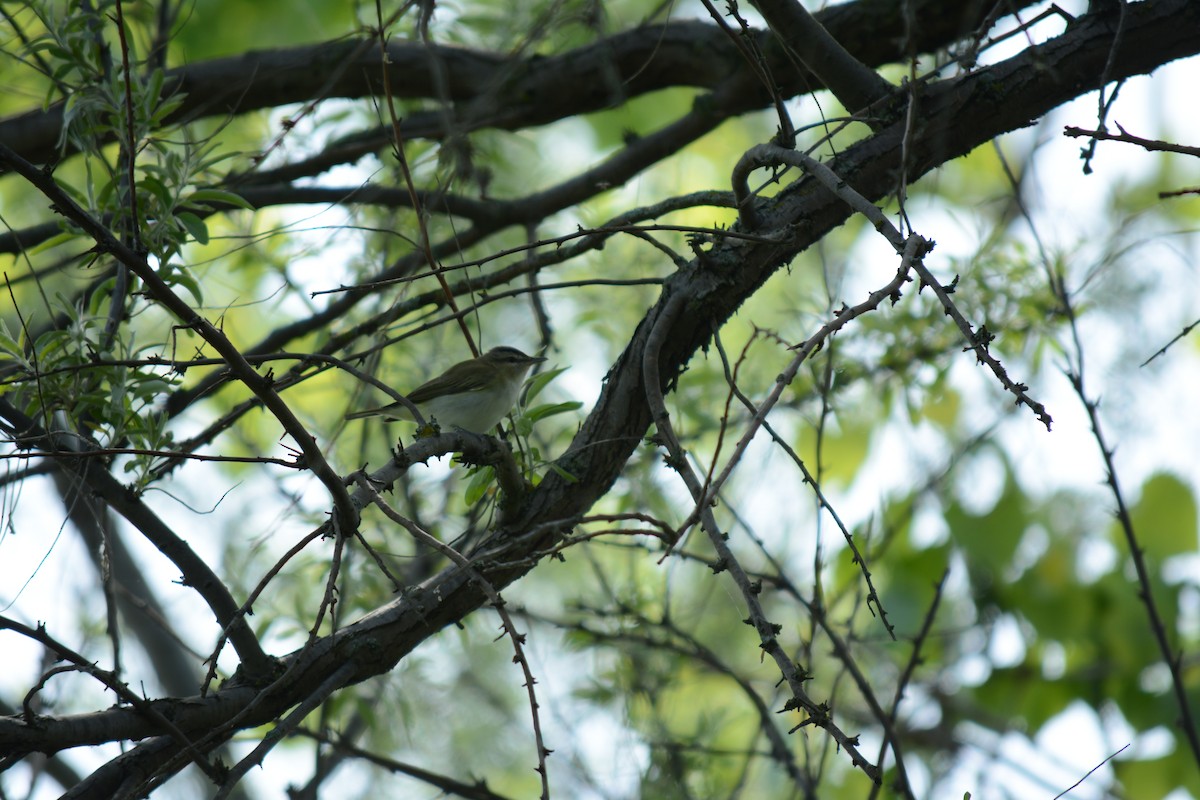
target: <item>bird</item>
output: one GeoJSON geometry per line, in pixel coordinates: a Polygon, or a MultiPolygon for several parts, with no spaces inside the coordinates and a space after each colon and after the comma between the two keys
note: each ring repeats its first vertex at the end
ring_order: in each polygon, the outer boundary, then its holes
{"type": "MultiPolygon", "coordinates": [[[[454,428],[481,434],[490,432],[515,405],[528,372],[532,366],[545,361],[545,357],[531,356],[511,346],[498,346],[478,357],[457,363],[438,376],[426,382],[407,395],[408,400],[415,405],[428,422],[434,422],[441,428],[454,428]]],[[[346,415],[347,421],[379,415],[387,420],[410,420],[414,417],[402,402],[395,402],[384,406],[352,412],[346,415]]]]}

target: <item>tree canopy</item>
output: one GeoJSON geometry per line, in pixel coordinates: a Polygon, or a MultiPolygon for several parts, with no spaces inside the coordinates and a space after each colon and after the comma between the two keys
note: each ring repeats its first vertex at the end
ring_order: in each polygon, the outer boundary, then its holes
{"type": "Polygon", "coordinates": [[[0,633],[11,654],[0,688],[0,793],[5,797],[696,797],[1200,797],[1200,700],[1195,381],[1197,155],[1181,122],[1200,44],[1200,4],[1183,0],[1070,2],[923,0],[696,2],[192,3],[53,0],[4,4],[0,84],[0,253],[6,283],[0,325],[0,426],[4,461],[0,633]],[[488,433],[345,417],[356,410],[397,401],[430,378],[499,344],[545,356],[502,427],[488,433]]]}

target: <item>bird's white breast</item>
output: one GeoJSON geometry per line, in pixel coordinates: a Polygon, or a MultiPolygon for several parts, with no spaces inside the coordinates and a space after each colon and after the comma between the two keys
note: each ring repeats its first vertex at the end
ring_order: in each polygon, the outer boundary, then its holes
{"type": "Polygon", "coordinates": [[[486,434],[491,431],[515,404],[522,384],[522,375],[515,380],[504,380],[501,385],[488,390],[468,391],[434,398],[418,405],[427,422],[433,417],[443,430],[459,428],[472,432],[486,434]]]}

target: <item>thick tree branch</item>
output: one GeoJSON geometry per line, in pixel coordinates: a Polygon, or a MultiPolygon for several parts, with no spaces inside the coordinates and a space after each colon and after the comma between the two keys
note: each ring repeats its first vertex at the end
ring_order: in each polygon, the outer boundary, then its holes
{"type": "Polygon", "coordinates": [[[853,115],[863,112],[870,106],[884,100],[892,94],[894,88],[872,70],[853,56],[796,0],[753,0],[756,6],[773,32],[780,40],[853,115]]]}
{"type": "MultiPolygon", "coordinates": [[[[445,72],[445,88],[456,107],[448,116],[457,134],[484,127],[517,130],[612,107],[634,97],[665,88],[687,86],[710,89],[736,81],[740,86],[737,114],[771,104],[771,97],[718,26],[692,21],[633,29],[559,55],[513,61],[501,54],[435,45],[433,60],[424,42],[393,42],[388,48],[389,78],[396,98],[444,100],[431,69],[435,60],[445,72]],[[613,75],[613,81],[595,80],[598,74],[613,75]]],[[[323,89],[330,97],[359,98],[378,95],[380,54],[376,46],[364,48],[359,40],[338,40],[284,50],[260,51],[169,69],[164,94],[185,93],[182,105],[166,122],[242,114],[259,109],[308,101],[323,89]],[[330,85],[327,77],[337,70],[342,74],[330,85]]],[[[902,4],[893,0],[862,0],[818,12],[815,17],[857,62],[877,67],[905,56],[898,32],[903,30],[902,4]]],[[[62,102],[44,111],[38,109],[0,121],[0,139],[28,160],[41,164],[54,161],[63,120],[62,102]]],[[[911,12],[922,19],[911,44],[919,53],[943,47],[978,24],[983,11],[976,7],[964,11],[960,0],[912,0],[911,12]]],[[[822,82],[810,73],[800,74],[765,32],[759,32],[759,45],[775,74],[784,77],[780,90],[784,97],[821,89],[822,82]]],[[[447,113],[440,111],[409,116],[400,127],[405,140],[444,137],[447,113]]],[[[387,145],[383,135],[366,148],[343,154],[349,161],[387,145]]],[[[1012,1],[1015,9],[1031,4],[1034,0],[1012,1]]]]}

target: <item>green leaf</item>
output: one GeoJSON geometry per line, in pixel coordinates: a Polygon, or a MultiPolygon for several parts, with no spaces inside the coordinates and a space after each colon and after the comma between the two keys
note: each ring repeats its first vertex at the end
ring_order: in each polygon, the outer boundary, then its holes
{"type": "Polygon", "coordinates": [[[95,202],[98,207],[108,207],[117,188],[119,179],[114,176],[109,180],[100,185],[95,192],[95,202]]]}
{"type": "Polygon", "coordinates": [[[102,281],[98,284],[89,301],[87,308],[87,313],[94,316],[100,315],[102,310],[111,298],[116,281],[115,276],[102,281]]]}
{"type": "Polygon", "coordinates": [[[529,380],[529,387],[526,392],[525,403],[531,403],[551,381],[566,370],[565,366],[544,371],[539,373],[529,380]]]}
{"type": "Polygon", "coordinates": [[[517,436],[523,438],[527,438],[532,432],[533,422],[528,416],[522,415],[515,419],[515,426],[514,430],[517,436]]]}
{"type": "Polygon", "coordinates": [[[209,235],[207,227],[204,221],[198,216],[189,212],[178,212],[177,217],[181,223],[198,243],[206,245],[209,241],[209,235]]]}
{"type": "MultiPolygon", "coordinates": [[[[1196,551],[1198,546],[1196,501],[1189,487],[1174,475],[1159,473],[1149,478],[1142,487],[1142,495],[1131,511],[1131,518],[1139,544],[1149,556],[1160,559],[1196,551]]],[[[1123,534],[1114,526],[1114,536],[1119,537],[1123,546],[1123,534]]]]}
{"type": "Polygon", "coordinates": [[[203,305],[203,292],[200,283],[186,267],[173,263],[163,274],[164,281],[173,286],[179,285],[185,288],[193,297],[198,305],[203,305]]]}
{"type": "Polygon", "coordinates": [[[69,231],[58,234],[26,250],[25,253],[30,256],[35,255],[50,249],[66,242],[81,238],[79,232],[69,231]]]}
{"type": "Polygon", "coordinates": [[[166,210],[172,208],[173,204],[172,194],[170,190],[163,181],[153,175],[146,174],[138,182],[139,187],[153,194],[157,200],[161,209],[166,210]]]}
{"type": "Polygon", "coordinates": [[[540,405],[529,409],[522,415],[527,418],[532,422],[535,422],[554,415],[577,410],[582,407],[582,403],[578,401],[571,401],[561,403],[540,405]]]}
{"type": "Polygon", "coordinates": [[[495,475],[493,467],[483,467],[474,474],[465,492],[465,501],[467,505],[473,505],[481,500],[495,480],[495,475]]]}
{"type": "Polygon", "coordinates": [[[151,121],[154,123],[160,123],[167,117],[174,113],[183,103],[186,97],[185,93],[179,93],[167,99],[163,100],[161,104],[156,107],[151,115],[151,121]]]}
{"type": "Polygon", "coordinates": [[[216,189],[198,189],[187,196],[183,202],[188,205],[201,205],[211,203],[223,205],[230,205],[248,210],[255,210],[255,207],[239,195],[234,192],[216,189]]]}
{"type": "Polygon", "coordinates": [[[9,354],[17,361],[27,368],[29,366],[23,350],[19,343],[12,337],[7,325],[1,318],[0,321],[0,349],[9,354]]]}
{"type": "Polygon", "coordinates": [[[553,472],[561,478],[569,483],[573,484],[578,482],[578,478],[564,469],[554,462],[550,462],[547,466],[553,472]]]}
{"type": "Polygon", "coordinates": [[[153,104],[161,95],[165,77],[165,73],[161,68],[157,68],[150,71],[145,88],[145,97],[148,103],[153,104]]]}

